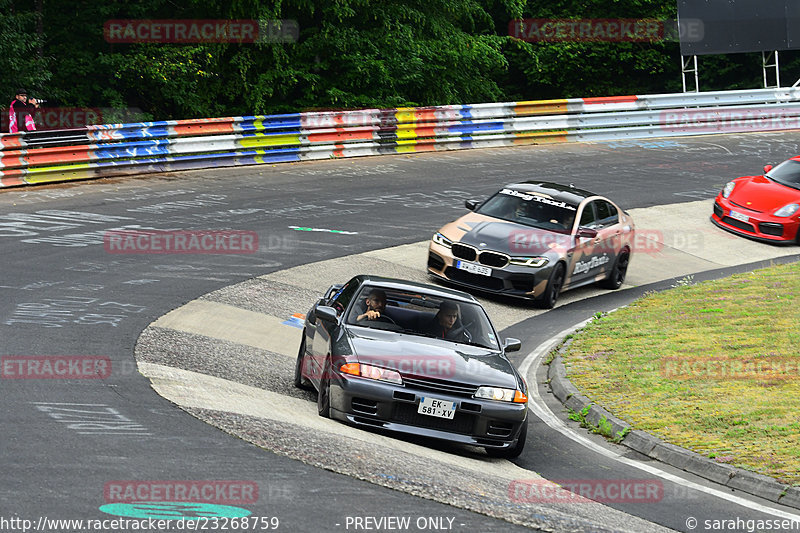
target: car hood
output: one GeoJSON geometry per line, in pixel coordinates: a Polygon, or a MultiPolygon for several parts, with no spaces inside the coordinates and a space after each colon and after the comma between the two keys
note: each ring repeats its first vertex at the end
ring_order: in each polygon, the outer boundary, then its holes
{"type": "Polygon", "coordinates": [[[541,255],[559,249],[566,249],[570,247],[571,239],[570,235],[535,228],[475,213],[470,213],[443,227],[440,232],[452,241],[471,245],[480,250],[493,250],[514,256],[529,255],[541,255]]]}
{"type": "Polygon", "coordinates": [[[483,385],[510,388],[517,388],[517,375],[511,363],[499,351],[475,346],[456,343],[445,340],[374,329],[358,328],[358,330],[349,330],[348,335],[354,354],[360,363],[372,365],[399,371],[401,375],[462,383],[479,386],[483,385]]]}
{"type": "Polygon", "coordinates": [[[728,200],[752,210],[770,213],[790,203],[797,203],[800,199],[800,191],[780,184],[763,176],[751,176],[735,179],[735,187],[728,200]]]}

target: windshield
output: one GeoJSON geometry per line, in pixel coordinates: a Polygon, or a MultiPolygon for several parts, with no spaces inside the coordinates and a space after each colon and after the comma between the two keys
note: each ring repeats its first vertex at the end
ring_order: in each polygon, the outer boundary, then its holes
{"type": "Polygon", "coordinates": [[[478,304],[434,296],[415,291],[411,292],[375,286],[364,286],[355,300],[347,316],[347,324],[369,328],[400,332],[417,336],[439,338],[454,342],[479,346],[495,350],[499,348],[494,330],[484,309],[478,304]]]}
{"type": "Polygon", "coordinates": [[[783,185],[797,189],[800,189],[800,161],[788,160],[770,170],[766,175],[766,176],[783,185]]]}
{"type": "Polygon", "coordinates": [[[566,233],[572,229],[576,213],[577,207],[555,199],[543,193],[536,193],[504,188],[483,204],[477,211],[481,214],[537,228],[566,233]]]}

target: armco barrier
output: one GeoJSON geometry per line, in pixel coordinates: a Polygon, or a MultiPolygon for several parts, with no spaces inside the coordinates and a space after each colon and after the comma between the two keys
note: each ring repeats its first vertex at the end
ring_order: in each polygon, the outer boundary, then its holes
{"type": "Polygon", "coordinates": [[[0,135],[0,187],[6,187],[131,174],[347,157],[576,141],[599,141],[800,128],[800,88],[611,97],[387,109],[369,109],[335,112],[312,112],[278,115],[150,122],[88,126],[83,128],[0,135]]]}

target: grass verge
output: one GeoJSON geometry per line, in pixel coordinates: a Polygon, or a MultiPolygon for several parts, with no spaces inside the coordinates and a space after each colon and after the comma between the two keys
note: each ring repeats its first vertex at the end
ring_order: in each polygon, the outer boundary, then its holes
{"type": "Polygon", "coordinates": [[[569,379],[589,398],[637,428],[721,462],[769,475],[787,484],[800,484],[800,305],[800,263],[792,263],[698,284],[685,280],[666,292],[648,294],[629,306],[595,320],[576,335],[563,357],[569,379]]]}

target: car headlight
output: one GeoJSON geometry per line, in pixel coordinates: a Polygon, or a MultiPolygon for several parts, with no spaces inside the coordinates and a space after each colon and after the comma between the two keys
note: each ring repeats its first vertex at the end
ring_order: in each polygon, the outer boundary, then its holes
{"type": "Polygon", "coordinates": [[[546,257],[512,257],[510,260],[510,264],[521,266],[526,266],[536,268],[538,268],[546,265],[549,261],[546,257]]]}
{"type": "Polygon", "coordinates": [[[800,205],[796,203],[792,203],[784,206],[776,211],[774,212],[774,216],[779,217],[789,217],[793,215],[800,209],[800,205]]]}
{"type": "Polygon", "coordinates": [[[447,248],[452,248],[452,241],[439,232],[437,232],[432,239],[434,243],[438,244],[447,248]]]}
{"type": "Polygon", "coordinates": [[[396,371],[370,365],[355,363],[348,363],[340,366],[340,372],[370,379],[385,381],[397,384],[403,384],[400,374],[396,371]]]}
{"type": "Polygon", "coordinates": [[[486,386],[480,386],[475,394],[475,398],[480,398],[501,401],[519,403],[527,403],[528,398],[523,392],[517,389],[510,389],[486,386]]]}
{"type": "Polygon", "coordinates": [[[732,192],[735,186],[735,182],[731,181],[727,183],[726,184],[722,190],[722,194],[724,198],[728,198],[732,192]]]}

